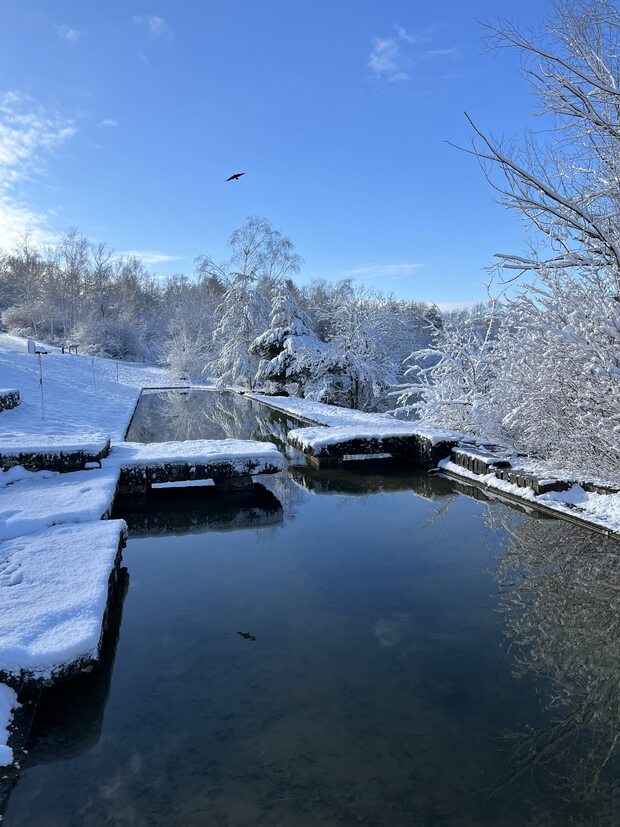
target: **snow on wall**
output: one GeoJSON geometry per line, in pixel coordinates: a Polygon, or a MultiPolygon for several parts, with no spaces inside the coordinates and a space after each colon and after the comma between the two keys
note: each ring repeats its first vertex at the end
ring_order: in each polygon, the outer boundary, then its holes
{"type": "Polygon", "coordinates": [[[59,453],[82,452],[93,456],[104,453],[109,446],[110,438],[108,434],[100,433],[73,433],[65,435],[14,434],[6,435],[0,432],[0,456],[12,457],[20,454],[43,453],[48,454],[59,453]]]}
{"type": "Polygon", "coordinates": [[[620,535],[620,493],[604,494],[585,491],[581,485],[575,484],[565,491],[554,491],[538,495],[530,488],[518,486],[514,483],[499,479],[492,473],[482,475],[474,473],[447,459],[439,462],[439,467],[453,475],[466,478],[533,504],[541,505],[563,514],[578,518],[620,535]]]}
{"type": "Polygon", "coordinates": [[[322,449],[339,445],[345,442],[357,440],[373,440],[380,441],[394,439],[421,437],[428,440],[430,444],[437,445],[443,442],[453,441],[459,437],[452,432],[413,427],[409,425],[401,425],[393,420],[366,424],[354,424],[346,426],[322,427],[311,427],[291,430],[288,435],[289,441],[301,450],[319,453],[322,449]]]}
{"type": "Polygon", "coordinates": [[[17,696],[14,690],[4,684],[0,683],[0,767],[6,766],[10,765],[13,759],[13,753],[11,749],[8,745],[8,739],[9,735],[8,728],[12,719],[12,711],[18,708],[17,696]]]}
{"type": "Polygon", "coordinates": [[[231,463],[255,460],[259,465],[283,468],[283,458],[276,446],[270,443],[248,440],[226,439],[222,440],[200,440],[145,443],[125,442],[115,445],[108,460],[103,462],[105,466],[115,465],[127,468],[134,466],[174,463],[212,464],[222,462],[231,463]]]}
{"type": "Polygon", "coordinates": [[[17,677],[24,673],[35,678],[48,678],[68,664],[97,657],[108,596],[110,576],[115,567],[127,525],[121,520],[100,521],[59,526],[0,543],[0,674],[17,677]]]}
{"type": "MultiPolygon", "coordinates": [[[[53,472],[41,472],[24,475],[22,479],[0,488],[0,541],[43,530],[55,524],[96,521],[110,514],[118,481],[118,473],[113,470],[96,469],[91,471],[60,474],[53,472]]],[[[0,487],[4,476],[8,476],[11,472],[0,473],[0,487]]],[[[18,475],[14,473],[13,478],[17,479],[18,475]]]]}
{"type": "Polygon", "coordinates": [[[393,424],[397,421],[391,416],[379,414],[374,414],[353,410],[296,397],[267,396],[262,394],[245,392],[245,396],[263,403],[281,411],[295,415],[320,425],[333,426],[345,426],[357,423],[363,424],[371,422],[381,422],[393,424]]]}

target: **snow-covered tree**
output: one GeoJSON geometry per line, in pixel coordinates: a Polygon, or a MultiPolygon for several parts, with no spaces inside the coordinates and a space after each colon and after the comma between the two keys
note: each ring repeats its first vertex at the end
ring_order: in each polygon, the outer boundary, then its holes
{"type": "Polygon", "coordinates": [[[207,367],[217,379],[220,385],[235,384],[252,387],[259,362],[258,356],[250,353],[250,347],[258,335],[268,325],[269,311],[269,303],[268,292],[263,282],[256,282],[254,278],[243,274],[234,274],[230,278],[227,288],[217,308],[219,321],[212,335],[217,354],[207,367]]]}
{"type": "Polygon", "coordinates": [[[203,277],[216,278],[225,285],[225,291],[217,308],[218,323],[214,331],[213,338],[217,354],[208,366],[221,384],[233,383],[252,387],[259,364],[259,356],[249,350],[255,339],[269,326],[270,308],[270,297],[275,285],[299,270],[301,259],[295,252],[291,241],[273,228],[266,220],[254,216],[249,218],[244,226],[234,231],[230,237],[231,259],[223,264],[217,264],[209,257],[203,256],[198,259],[198,269],[203,277]]]}
{"type": "Polygon", "coordinates": [[[290,286],[282,283],[274,290],[269,328],[255,339],[250,348],[250,353],[261,357],[255,380],[256,384],[265,388],[269,393],[280,394],[293,393],[304,397],[307,382],[315,373],[319,362],[327,347],[316,335],[311,328],[312,323],[308,315],[299,305],[292,293],[290,286]]]}
{"type": "Polygon", "coordinates": [[[174,276],[166,283],[163,304],[166,314],[164,335],[160,355],[161,361],[172,369],[179,379],[186,378],[190,379],[200,377],[205,366],[212,356],[212,340],[214,303],[211,297],[202,289],[202,285],[191,281],[186,276],[174,276]]]}
{"type": "Polygon", "coordinates": [[[495,187],[507,207],[517,211],[528,227],[539,231],[534,243],[535,254],[527,256],[508,253],[497,254],[502,267],[518,272],[588,267],[609,268],[620,284],[620,189],[619,185],[620,131],[618,113],[620,102],[620,11],[611,0],[557,0],[553,5],[555,13],[539,36],[531,36],[505,20],[487,28],[491,39],[498,47],[519,51],[525,76],[542,106],[545,130],[538,125],[521,145],[508,146],[488,135],[475,125],[474,152],[487,168],[495,187]]]}
{"type": "Polygon", "coordinates": [[[490,430],[494,425],[496,434],[524,452],[554,461],[557,465],[595,476],[610,474],[615,477],[620,463],[620,303],[614,297],[616,276],[606,268],[582,269],[578,278],[553,268],[539,272],[536,283],[522,289],[509,303],[509,324],[503,325],[496,351],[497,370],[487,402],[486,419],[490,430]]]}
{"type": "Polygon", "coordinates": [[[499,253],[500,272],[514,274],[504,279],[505,295],[490,315],[478,314],[459,319],[447,317],[434,329],[432,345],[412,353],[407,374],[410,384],[401,390],[401,410],[420,414],[424,421],[499,438],[528,453],[549,459],[566,469],[585,474],[616,474],[620,455],[620,177],[620,127],[620,11],[608,0],[557,1],[554,16],[540,37],[528,36],[507,22],[489,28],[498,45],[520,51],[526,76],[541,101],[546,129],[530,135],[522,146],[504,145],[475,127],[474,150],[507,207],[516,211],[534,231],[528,255],[499,253]],[[517,279],[529,270],[529,284],[517,279]]]}
{"type": "Polygon", "coordinates": [[[487,305],[481,304],[470,311],[440,315],[436,313],[428,320],[431,339],[430,345],[414,351],[407,359],[408,368],[405,373],[406,382],[398,389],[397,415],[404,418],[408,416],[418,417],[427,424],[471,432],[477,432],[485,423],[481,421],[481,410],[485,407],[496,369],[495,353],[501,317],[500,308],[494,301],[487,305]]]}

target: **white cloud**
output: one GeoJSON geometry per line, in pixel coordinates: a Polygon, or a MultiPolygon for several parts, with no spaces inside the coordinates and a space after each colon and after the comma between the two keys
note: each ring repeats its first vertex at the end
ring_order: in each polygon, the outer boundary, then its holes
{"type": "Polygon", "coordinates": [[[175,261],[182,260],[183,257],[169,254],[154,250],[126,250],[117,252],[116,257],[125,257],[123,258],[134,257],[141,259],[144,264],[153,266],[159,264],[175,261]]]}
{"type": "Polygon", "coordinates": [[[407,62],[400,43],[397,38],[375,38],[373,48],[370,55],[368,64],[377,78],[383,78],[392,81],[406,80],[410,79],[410,74],[405,68],[407,62]]]}
{"type": "Polygon", "coordinates": [[[116,128],[119,124],[117,120],[113,119],[105,118],[98,122],[97,126],[101,127],[112,128],[116,128]]]}
{"type": "Polygon", "coordinates": [[[368,65],[372,71],[375,78],[390,81],[390,82],[411,80],[413,67],[421,60],[432,58],[454,56],[458,50],[452,47],[448,48],[430,49],[419,48],[420,44],[430,41],[430,29],[418,35],[412,35],[403,26],[395,26],[395,35],[383,38],[379,37],[374,39],[373,46],[368,59],[368,65]]]}
{"type": "Polygon", "coordinates": [[[62,118],[59,114],[36,105],[30,98],[15,92],[0,94],[0,247],[12,247],[24,232],[30,232],[37,243],[47,243],[53,235],[49,227],[50,213],[27,204],[17,193],[17,185],[26,180],[31,180],[42,172],[46,156],[76,133],[76,128],[72,121],[62,118]]]}
{"type": "Polygon", "coordinates": [[[74,29],[64,24],[60,24],[55,27],[57,35],[68,42],[74,44],[78,42],[85,32],[74,29]]]}
{"type": "Polygon", "coordinates": [[[25,205],[3,194],[0,194],[0,249],[11,250],[25,234],[29,235],[36,246],[44,246],[53,242],[55,235],[48,224],[48,215],[29,208],[25,205]]]}
{"type": "Polygon", "coordinates": [[[156,37],[169,33],[171,31],[167,23],[162,17],[155,15],[135,15],[132,19],[135,24],[147,30],[152,35],[156,37]]]}
{"type": "Polygon", "coordinates": [[[346,275],[355,279],[361,280],[366,279],[400,277],[406,277],[414,275],[423,265],[420,263],[398,262],[400,263],[373,264],[351,270],[346,275]]]}

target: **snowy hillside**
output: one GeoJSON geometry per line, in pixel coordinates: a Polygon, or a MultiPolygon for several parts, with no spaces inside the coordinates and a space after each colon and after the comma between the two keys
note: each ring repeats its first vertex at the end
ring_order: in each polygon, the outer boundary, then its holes
{"type": "Polygon", "coordinates": [[[37,356],[27,354],[27,340],[0,333],[0,387],[19,389],[22,402],[16,409],[3,412],[0,419],[0,435],[5,438],[28,434],[69,434],[77,432],[108,432],[114,441],[123,439],[142,387],[172,384],[175,378],[165,369],[127,362],[120,363],[109,359],[62,354],[59,348],[41,346],[49,352],[41,358],[43,378],[44,420],[41,414],[41,393],[39,383],[39,360],[37,356]]]}

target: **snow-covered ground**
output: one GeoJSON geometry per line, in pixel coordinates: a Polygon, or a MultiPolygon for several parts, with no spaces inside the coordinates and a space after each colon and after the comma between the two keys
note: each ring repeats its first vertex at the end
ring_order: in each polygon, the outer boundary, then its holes
{"type": "Polygon", "coordinates": [[[22,400],[19,406],[0,415],[0,436],[4,439],[51,435],[55,436],[99,432],[109,434],[113,440],[123,440],[142,387],[178,384],[171,373],[162,368],[100,358],[62,354],[59,348],[47,347],[48,355],[41,357],[43,381],[44,420],[41,415],[41,395],[39,383],[39,360],[37,356],[27,354],[27,340],[0,333],[0,385],[18,389],[22,400]]]}
{"type": "MultiPolygon", "coordinates": [[[[0,473],[0,671],[14,675],[26,670],[42,678],[75,660],[95,656],[99,643],[109,584],[124,526],[122,521],[100,521],[109,514],[116,487],[118,469],[100,469],[59,475],[52,472],[31,473],[18,467],[0,473]]],[[[42,418],[38,357],[27,353],[27,340],[0,333],[0,386],[20,390],[21,405],[0,413],[0,444],[4,453],[49,448],[53,442],[65,450],[103,439],[122,442],[142,387],[176,384],[173,377],[161,368],[65,354],[58,349],[43,346],[49,353],[41,357],[44,411],[42,418]]],[[[0,763],[10,763],[12,757],[6,742],[6,726],[16,702],[14,691],[0,683],[0,763]]]]}
{"type": "Polygon", "coordinates": [[[0,475],[0,541],[14,538],[39,531],[56,524],[96,521],[110,514],[117,486],[118,471],[106,468],[60,474],[46,471],[35,473],[25,472],[21,469],[12,469],[11,484],[2,485],[5,476],[9,476],[10,472],[0,475]]]}

